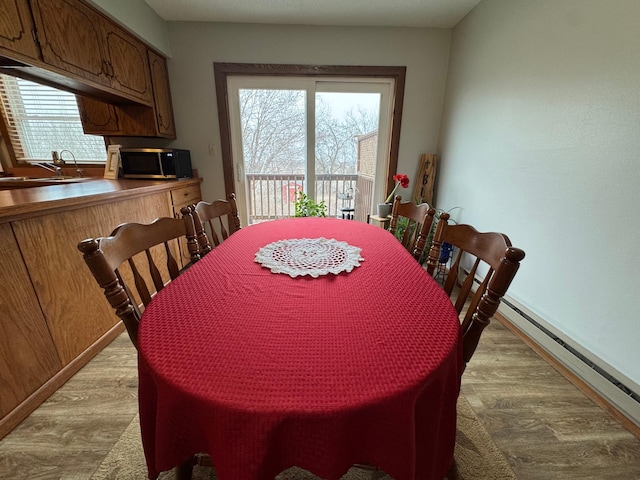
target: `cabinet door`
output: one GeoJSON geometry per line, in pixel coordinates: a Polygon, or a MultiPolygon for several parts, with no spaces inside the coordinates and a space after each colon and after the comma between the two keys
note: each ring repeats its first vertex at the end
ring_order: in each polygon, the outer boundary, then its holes
{"type": "Polygon", "coordinates": [[[34,27],[28,3],[28,0],[0,0],[0,36],[0,54],[6,51],[11,58],[20,58],[25,57],[33,59],[40,59],[40,50],[33,36],[34,27]]]}
{"type": "Polygon", "coordinates": [[[129,136],[152,137],[165,136],[159,135],[156,122],[155,108],[143,105],[115,105],[87,97],[76,96],[84,134],[129,136]]]}
{"type": "MultiPolygon", "coordinates": [[[[201,194],[200,185],[198,184],[171,190],[170,194],[170,198],[174,216],[176,218],[182,218],[182,215],[180,211],[182,207],[198,203],[201,199],[201,194]]],[[[190,255],[187,244],[186,238],[179,238],[179,244],[180,256],[183,268],[185,266],[190,262],[190,255]]]]}
{"type": "Polygon", "coordinates": [[[55,213],[16,221],[12,223],[16,238],[23,252],[38,252],[24,257],[25,262],[41,307],[62,364],[67,365],[93,344],[119,321],[86,265],[77,247],[78,242],[86,238],[108,235],[118,225],[124,222],[150,223],[154,218],[171,216],[165,192],[151,195],[55,213]]]}
{"type": "Polygon", "coordinates": [[[115,105],[91,98],[78,96],[77,100],[84,132],[85,134],[153,137],[176,138],[175,127],[165,58],[148,50],[148,57],[150,68],[154,103],[153,107],[136,104],[123,104],[115,105]]]}
{"type": "Polygon", "coordinates": [[[80,1],[62,0],[31,0],[32,11],[42,52],[43,61],[51,65],[83,78],[103,85],[110,86],[109,66],[105,59],[101,28],[103,17],[80,1]]]}
{"type": "Polygon", "coordinates": [[[170,89],[166,64],[166,59],[149,50],[148,51],[152,82],[155,104],[156,116],[159,134],[172,138],[176,136],[170,89]]]}
{"type": "Polygon", "coordinates": [[[37,299],[32,283],[10,224],[4,222],[0,227],[0,294],[0,386],[0,419],[7,414],[61,369],[62,365],[46,322],[37,299]]]}
{"type": "Polygon", "coordinates": [[[106,51],[106,58],[109,64],[109,73],[111,77],[111,87],[133,97],[150,106],[153,105],[153,96],[147,56],[147,47],[119,26],[105,20],[102,25],[106,51]]]}
{"type": "Polygon", "coordinates": [[[124,133],[121,127],[116,107],[110,104],[93,99],[78,96],[76,97],[83,130],[85,134],[108,135],[123,135],[124,133]]]}

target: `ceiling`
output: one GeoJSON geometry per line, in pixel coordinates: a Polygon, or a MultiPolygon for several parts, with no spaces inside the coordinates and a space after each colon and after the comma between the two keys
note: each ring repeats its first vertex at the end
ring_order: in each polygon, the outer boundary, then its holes
{"type": "Polygon", "coordinates": [[[427,27],[450,28],[454,26],[482,0],[146,0],[144,1],[166,21],[190,21],[313,25],[427,27]]]}

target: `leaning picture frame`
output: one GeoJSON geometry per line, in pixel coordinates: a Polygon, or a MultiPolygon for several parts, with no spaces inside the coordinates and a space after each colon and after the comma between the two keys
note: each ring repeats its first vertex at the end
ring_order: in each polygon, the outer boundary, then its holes
{"type": "Polygon", "coordinates": [[[109,179],[117,179],[119,174],[120,160],[120,149],[121,145],[108,145],[107,159],[104,172],[104,178],[109,179]]]}

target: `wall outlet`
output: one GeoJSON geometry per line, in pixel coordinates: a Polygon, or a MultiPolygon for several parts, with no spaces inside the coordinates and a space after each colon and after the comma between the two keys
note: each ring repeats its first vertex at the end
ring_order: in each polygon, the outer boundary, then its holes
{"type": "Polygon", "coordinates": [[[214,157],[216,157],[217,153],[216,145],[214,144],[209,144],[209,156],[214,157]]]}

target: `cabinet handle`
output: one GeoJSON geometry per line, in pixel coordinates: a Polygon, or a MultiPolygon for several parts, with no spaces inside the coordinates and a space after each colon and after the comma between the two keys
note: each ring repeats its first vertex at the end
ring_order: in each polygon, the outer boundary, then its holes
{"type": "Polygon", "coordinates": [[[113,68],[110,62],[106,60],[103,60],[103,69],[105,73],[105,75],[109,77],[113,77],[113,68]]]}
{"type": "Polygon", "coordinates": [[[106,76],[110,77],[114,77],[114,70],[112,65],[109,61],[105,60],[103,60],[103,69],[106,76]]]}

